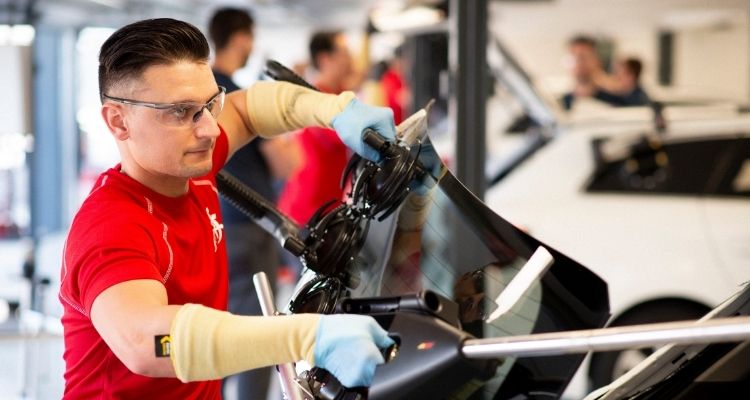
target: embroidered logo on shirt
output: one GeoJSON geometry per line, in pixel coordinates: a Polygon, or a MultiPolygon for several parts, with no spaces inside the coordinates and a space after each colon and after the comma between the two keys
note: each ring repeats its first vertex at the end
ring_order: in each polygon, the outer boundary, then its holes
{"type": "Polygon", "coordinates": [[[215,253],[218,248],[218,243],[221,242],[223,235],[223,225],[217,221],[217,213],[210,213],[209,208],[205,208],[206,212],[209,218],[210,223],[212,227],[213,235],[213,241],[215,253]]]}

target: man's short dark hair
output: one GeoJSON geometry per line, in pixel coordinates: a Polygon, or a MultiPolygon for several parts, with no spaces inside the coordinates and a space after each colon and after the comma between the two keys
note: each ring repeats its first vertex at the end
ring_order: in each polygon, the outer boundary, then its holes
{"type": "Polygon", "coordinates": [[[626,58],[623,62],[628,71],[633,75],[636,82],[639,80],[642,70],[642,64],[640,60],[636,58],[626,58]]]}
{"type": "Polygon", "coordinates": [[[309,46],[310,58],[313,65],[316,69],[320,69],[316,58],[323,53],[332,53],[335,49],[335,38],[343,32],[339,31],[320,31],[315,33],[314,33],[310,41],[309,46]]]}
{"type": "Polygon", "coordinates": [[[210,21],[209,26],[209,35],[217,51],[224,49],[227,45],[232,35],[238,32],[248,33],[252,32],[255,22],[251,13],[246,10],[235,8],[221,8],[215,12],[210,21]]]}
{"type": "Polygon", "coordinates": [[[150,66],[159,65],[168,65],[180,61],[188,61],[202,63],[208,63],[209,47],[205,37],[196,27],[188,23],[168,18],[143,20],[124,26],[111,35],[102,46],[99,55],[99,85],[100,95],[109,93],[112,87],[126,80],[137,78],[150,66]]]}
{"type": "Polygon", "coordinates": [[[578,45],[584,45],[590,47],[596,51],[597,45],[597,41],[593,37],[586,35],[577,35],[572,38],[568,41],[569,46],[578,45]]]}

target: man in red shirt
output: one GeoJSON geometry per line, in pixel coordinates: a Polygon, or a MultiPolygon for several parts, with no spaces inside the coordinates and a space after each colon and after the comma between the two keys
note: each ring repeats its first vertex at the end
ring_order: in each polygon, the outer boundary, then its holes
{"type": "MultiPolygon", "coordinates": [[[[344,193],[339,183],[348,159],[348,150],[334,130],[317,127],[306,127],[297,133],[295,139],[299,145],[305,166],[297,169],[287,180],[278,202],[279,209],[291,217],[299,224],[306,224],[319,207],[332,200],[342,200],[344,193]]],[[[339,31],[323,31],[313,34],[309,46],[311,62],[318,72],[316,87],[323,92],[337,94],[351,88],[345,87],[353,75],[352,57],[349,51],[345,35],[339,31]]]]}
{"type": "Polygon", "coordinates": [[[394,122],[398,125],[403,121],[404,113],[408,108],[411,98],[411,93],[403,78],[404,74],[404,67],[403,48],[400,46],[394,50],[394,57],[387,64],[387,68],[380,79],[380,81],[385,99],[385,104],[394,111],[394,122]]]}
{"type": "Polygon", "coordinates": [[[362,144],[361,133],[368,126],[391,138],[394,133],[392,114],[357,102],[349,91],[333,97],[284,83],[267,82],[227,95],[217,86],[208,63],[209,48],[205,38],[193,25],[171,19],[137,21],[116,31],[103,45],[100,54],[99,79],[103,117],[120,150],[121,163],[102,174],[73,221],[65,247],[61,272],[60,298],[64,308],[66,398],[221,398],[219,378],[249,369],[304,359],[331,371],[346,387],[370,384],[376,364],[383,362],[379,350],[393,343],[372,318],[362,316],[305,314],[275,317],[234,316],[226,311],[227,287],[226,253],[221,215],[214,176],[232,154],[259,134],[270,136],[309,125],[334,127],[347,145],[370,159],[378,156],[362,144]]]}

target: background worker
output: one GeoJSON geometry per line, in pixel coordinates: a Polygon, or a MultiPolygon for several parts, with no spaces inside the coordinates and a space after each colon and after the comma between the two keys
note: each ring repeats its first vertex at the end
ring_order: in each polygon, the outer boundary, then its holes
{"type": "Polygon", "coordinates": [[[627,58],[619,59],[614,65],[612,78],[608,79],[597,79],[596,81],[599,86],[619,97],[620,101],[614,104],[617,106],[644,106],[650,104],[650,98],[639,82],[642,70],[642,64],[639,59],[632,57],[627,58]]]}
{"type": "Polygon", "coordinates": [[[569,41],[568,48],[572,60],[571,71],[573,82],[573,89],[562,98],[562,104],[565,110],[571,110],[576,99],[586,97],[595,99],[613,105],[619,101],[616,95],[607,91],[598,86],[595,78],[606,74],[602,67],[602,63],[597,51],[597,43],[595,39],[587,36],[577,36],[569,41]]]}
{"type": "Polygon", "coordinates": [[[627,58],[618,60],[614,65],[612,76],[607,74],[602,67],[602,63],[597,51],[597,45],[595,40],[587,36],[578,36],[569,41],[569,49],[572,59],[572,74],[574,81],[573,90],[565,95],[562,100],[563,106],[567,111],[572,108],[576,98],[587,97],[595,99],[616,107],[649,105],[650,101],[649,97],[640,85],[640,76],[643,64],[636,58],[627,58]]]}
{"type": "MultiPolygon", "coordinates": [[[[298,168],[288,179],[279,199],[279,209],[291,217],[299,224],[306,224],[319,207],[332,200],[342,200],[344,192],[339,183],[340,178],[348,160],[349,151],[334,130],[325,128],[315,127],[307,127],[298,132],[295,137],[302,154],[302,168],[298,168]]],[[[318,74],[314,85],[323,92],[337,94],[352,88],[347,87],[353,73],[353,62],[345,35],[340,31],[321,31],[313,34],[309,43],[310,59],[318,74]]]]}

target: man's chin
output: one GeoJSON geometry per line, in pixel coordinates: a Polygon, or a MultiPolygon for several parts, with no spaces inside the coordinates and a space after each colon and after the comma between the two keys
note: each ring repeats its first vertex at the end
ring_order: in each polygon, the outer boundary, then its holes
{"type": "Polygon", "coordinates": [[[193,178],[202,177],[208,174],[212,169],[212,162],[210,161],[201,165],[189,166],[183,169],[183,177],[188,178],[193,178]]]}

